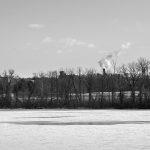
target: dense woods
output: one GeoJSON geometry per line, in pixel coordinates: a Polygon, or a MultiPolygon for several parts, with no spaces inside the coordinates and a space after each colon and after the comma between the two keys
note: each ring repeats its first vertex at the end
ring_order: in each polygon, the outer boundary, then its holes
{"type": "Polygon", "coordinates": [[[110,73],[106,70],[102,68],[99,68],[104,71],[101,74],[92,69],[88,69],[84,70],[81,68],[76,69],[76,71],[69,69],[65,71],[51,71],[47,73],[34,73],[34,76],[31,78],[21,78],[16,75],[13,69],[8,70],[3,72],[0,77],[0,108],[93,108],[97,109],[102,108],[150,108],[150,77],[149,73],[150,61],[145,58],[140,58],[136,61],[116,68],[114,73],[110,73]]]}

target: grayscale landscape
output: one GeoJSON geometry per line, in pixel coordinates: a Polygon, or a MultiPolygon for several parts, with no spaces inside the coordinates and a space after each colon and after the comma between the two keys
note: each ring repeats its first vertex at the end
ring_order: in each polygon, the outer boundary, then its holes
{"type": "Polygon", "coordinates": [[[0,150],[150,150],[150,0],[0,0],[0,150]]]}

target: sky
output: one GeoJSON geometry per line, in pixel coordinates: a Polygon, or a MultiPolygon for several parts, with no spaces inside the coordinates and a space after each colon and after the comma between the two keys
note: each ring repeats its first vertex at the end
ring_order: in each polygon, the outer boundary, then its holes
{"type": "Polygon", "coordinates": [[[130,43],[130,47],[122,51],[118,58],[117,63],[119,65],[133,61],[140,57],[145,57],[150,59],[150,41],[149,43],[150,35],[150,0],[0,0],[0,73],[11,68],[15,70],[16,74],[26,77],[31,76],[35,73],[68,68],[76,68],[80,66],[83,68],[94,68],[99,72],[100,68],[98,61],[108,54],[118,50],[126,43],[130,43]]]}

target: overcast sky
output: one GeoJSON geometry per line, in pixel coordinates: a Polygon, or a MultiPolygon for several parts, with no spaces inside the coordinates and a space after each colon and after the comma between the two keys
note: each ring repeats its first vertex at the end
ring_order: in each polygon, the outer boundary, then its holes
{"type": "Polygon", "coordinates": [[[120,55],[118,59],[118,64],[125,63],[135,60],[140,57],[146,57],[150,59],[150,0],[0,0],[0,72],[6,69],[13,68],[19,76],[31,76],[35,72],[46,71],[68,67],[69,68],[81,66],[82,67],[99,69],[98,62],[104,55],[120,49],[121,45],[130,42],[131,46],[120,55]]]}

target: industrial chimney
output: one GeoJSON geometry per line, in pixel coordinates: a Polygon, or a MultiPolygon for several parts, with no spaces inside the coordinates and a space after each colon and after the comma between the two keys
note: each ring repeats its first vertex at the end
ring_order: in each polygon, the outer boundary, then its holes
{"type": "Polygon", "coordinates": [[[103,75],[106,75],[106,72],[104,67],[103,70],[103,75]]]}

